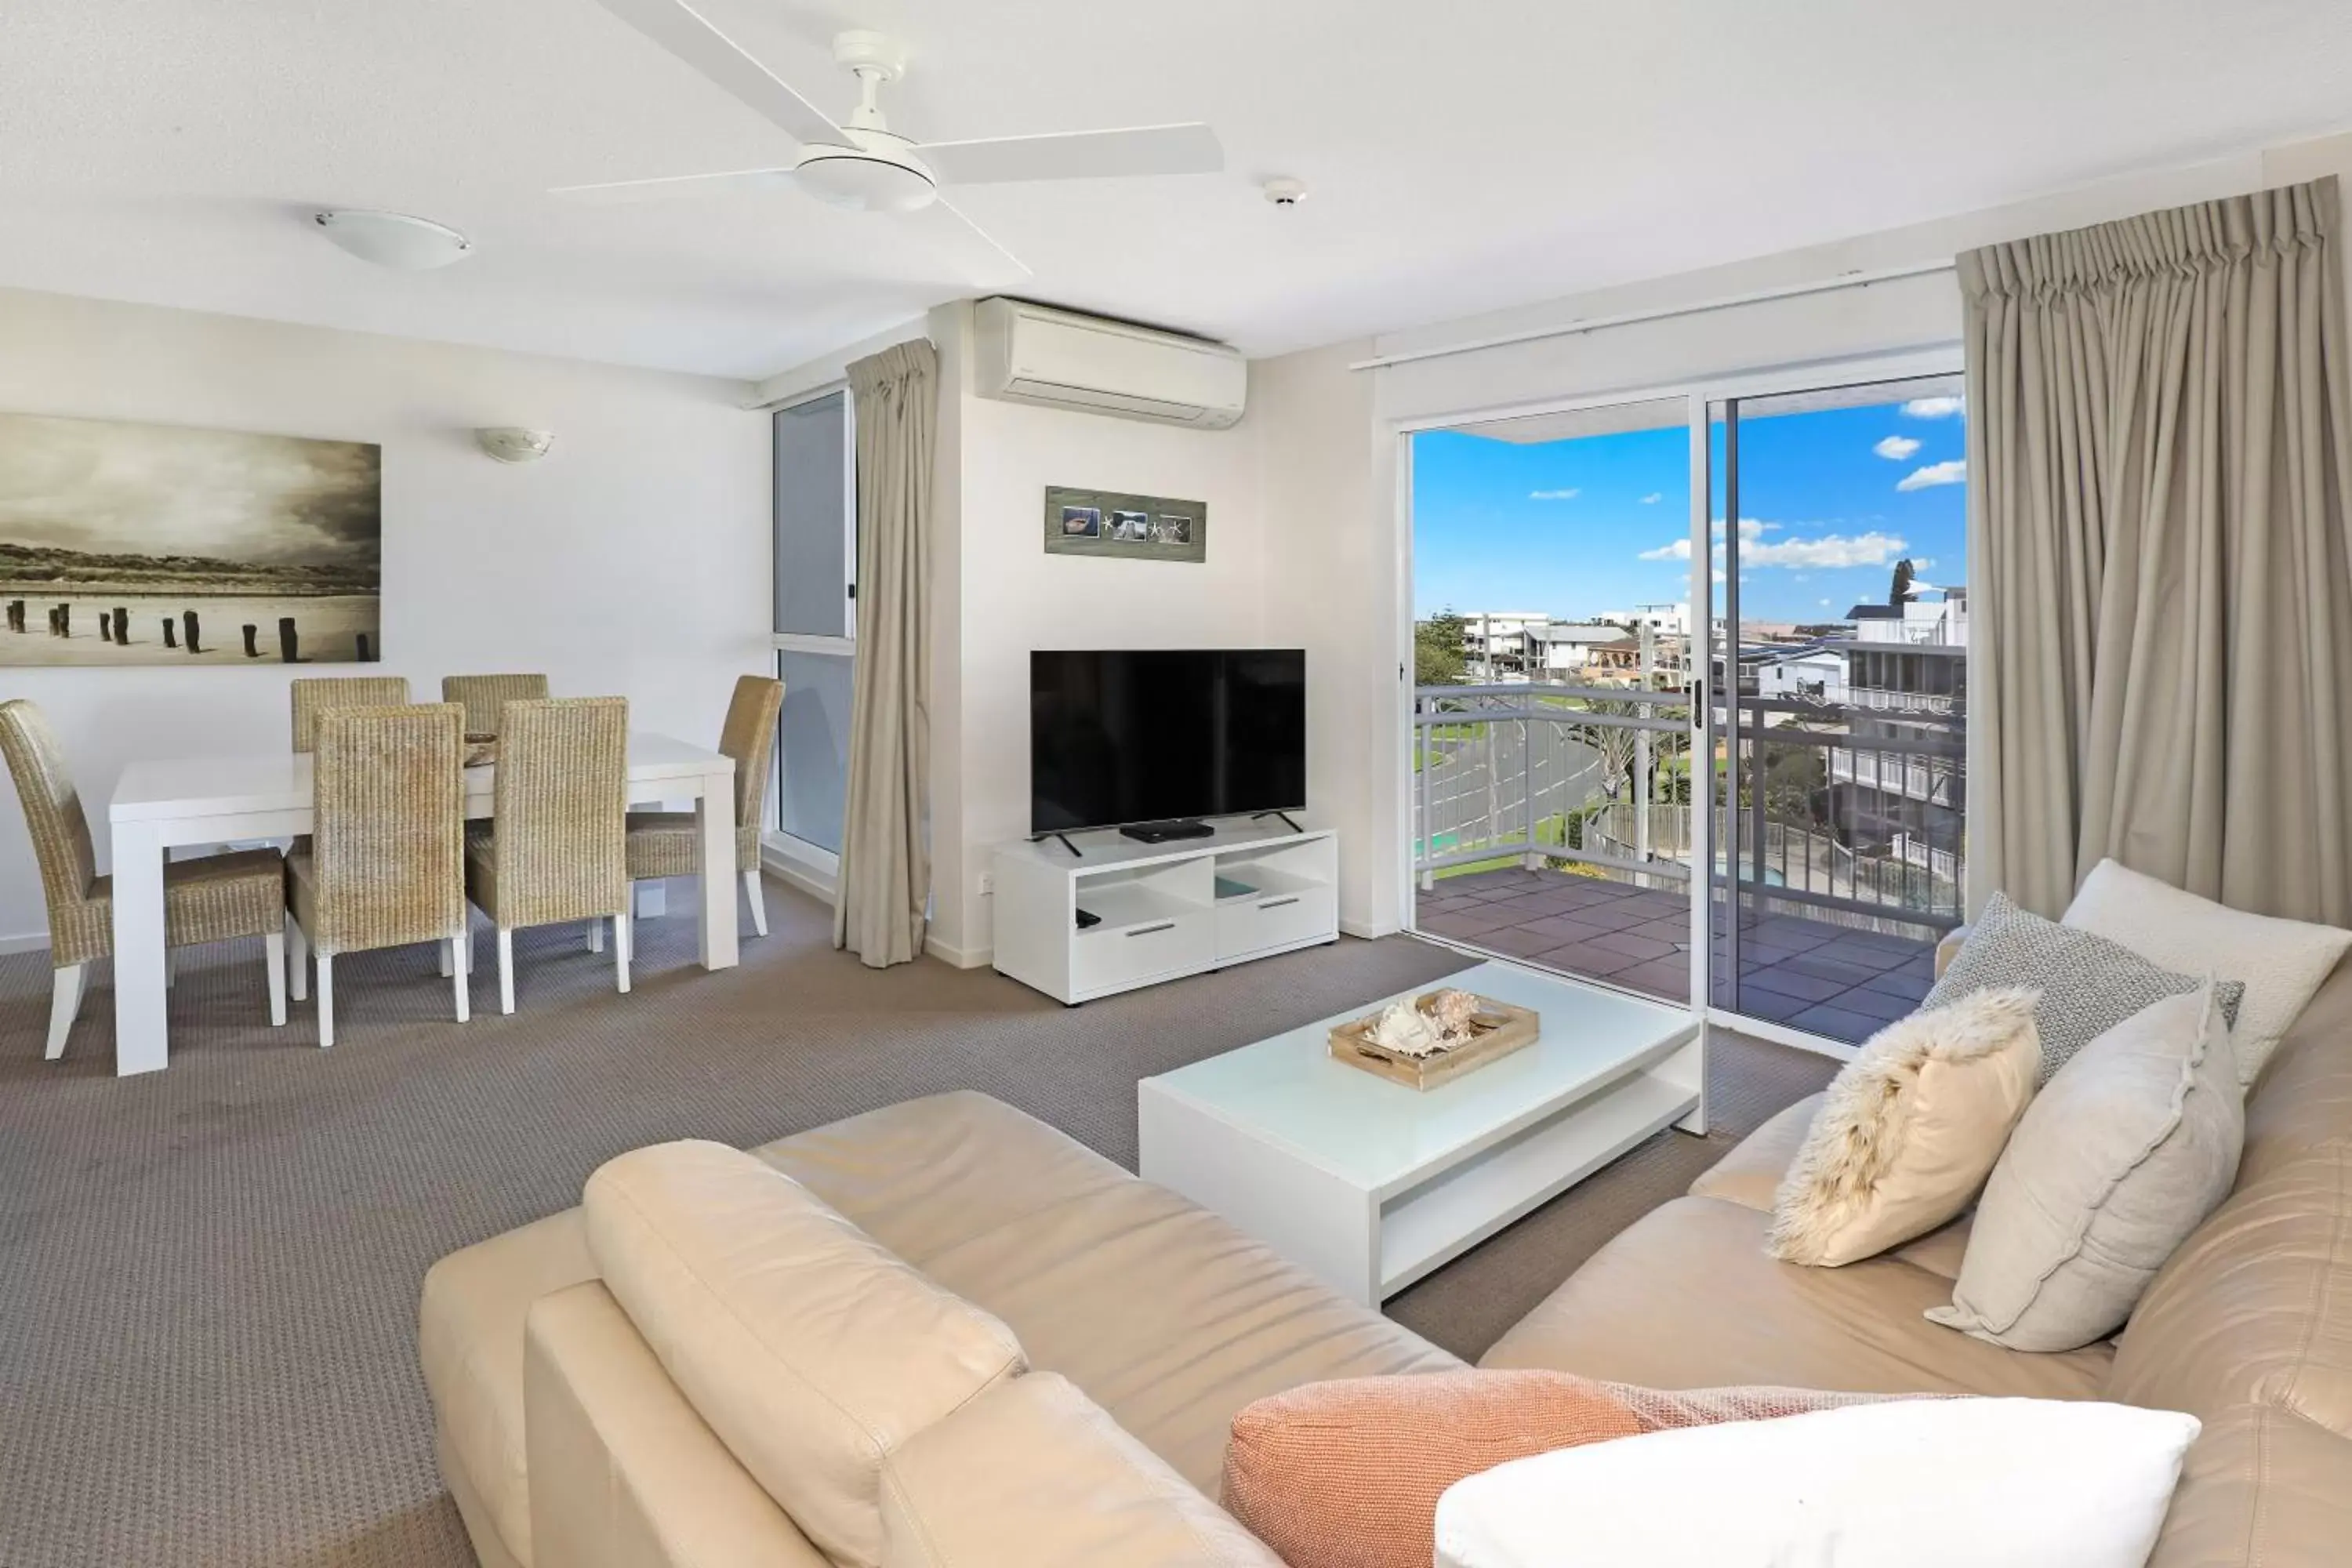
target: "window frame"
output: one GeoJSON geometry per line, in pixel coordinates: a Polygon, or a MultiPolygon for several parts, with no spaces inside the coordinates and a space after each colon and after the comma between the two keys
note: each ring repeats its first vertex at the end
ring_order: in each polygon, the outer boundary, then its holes
{"type": "MultiPolygon", "coordinates": [[[[771,547],[772,614],[770,645],[777,676],[782,679],[782,654],[791,653],[848,659],[854,666],[856,651],[857,511],[855,401],[845,377],[814,387],[765,409],[770,419],[772,462],[774,420],[792,410],[837,396],[843,408],[843,636],[774,631],[778,607],[772,602],[775,551],[781,546],[781,521],[773,500],[775,477],[772,472],[771,547]]],[[[838,854],[787,830],[783,821],[790,759],[784,745],[784,725],[777,725],[771,798],[764,811],[763,846],[810,881],[829,889],[839,870],[838,854]]]]}

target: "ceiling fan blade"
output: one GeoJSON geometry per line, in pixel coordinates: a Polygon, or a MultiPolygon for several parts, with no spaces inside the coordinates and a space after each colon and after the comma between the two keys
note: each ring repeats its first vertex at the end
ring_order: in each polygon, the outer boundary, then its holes
{"type": "Polygon", "coordinates": [[[740,171],[556,187],[548,194],[568,200],[594,204],[622,204],[715,195],[761,194],[791,188],[794,171],[788,168],[763,168],[740,171]]]}
{"type": "Polygon", "coordinates": [[[958,224],[966,234],[981,242],[977,247],[959,244],[951,248],[966,253],[978,248],[977,265],[971,268],[964,281],[979,287],[1003,287],[1017,277],[1029,277],[1033,270],[957,206],[941,195],[917,215],[919,219],[932,212],[940,216],[927,220],[934,225],[958,224]]]}
{"type": "Polygon", "coordinates": [[[831,120],[681,0],[598,0],[604,7],[803,142],[846,143],[845,134],[831,120]]]}
{"type": "Polygon", "coordinates": [[[1223,150],[1212,128],[1200,122],[1115,130],[920,144],[915,153],[943,182],[956,184],[1039,180],[1176,174],[1219,172],[1223,166],[1223,150]]]}

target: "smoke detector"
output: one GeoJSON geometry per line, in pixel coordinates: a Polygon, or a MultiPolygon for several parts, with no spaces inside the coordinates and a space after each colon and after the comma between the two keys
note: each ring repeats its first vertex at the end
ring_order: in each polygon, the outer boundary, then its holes
{"type": "Polygon", "coordinates": [[[1286,207],[1295,206],[1302,201],[1307,193],[1307,188],[1303,181],[1289,176],[1278,176],[1265,180],[1261,188],[1266,200],[1276,206],[1286,207]]]}

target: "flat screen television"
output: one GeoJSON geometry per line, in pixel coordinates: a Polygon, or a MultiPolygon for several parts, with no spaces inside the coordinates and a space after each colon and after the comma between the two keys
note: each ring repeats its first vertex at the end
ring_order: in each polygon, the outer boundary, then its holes
{"type": "Polygon", "coordinates": [[[1032,831],[1034,835],[1305,808],[1306,802],[1305,655],[1304,649],[1037,650],[1031,655],[1032,831]]]}

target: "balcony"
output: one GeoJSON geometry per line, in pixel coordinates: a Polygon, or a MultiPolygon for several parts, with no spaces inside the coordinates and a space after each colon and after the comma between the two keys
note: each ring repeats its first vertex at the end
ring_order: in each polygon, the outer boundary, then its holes
{"type": "MultiPolygon", "coordinates": [[[[1680,692],[1538,685],[1423,688],[1417,694],[1415,927],[1436,938],[1685,1003],[1691,984],[1693,829],[1687,700],[1680,692]]],[[[1737,812],[1726,810],[1730,757],[1719,750],[1712,783],[1715,1005],[1840,1040],[1857,1041],[1916,1008],[1932,984],[1934,943],[1961,919],[1962,849],[1956,813],[1944,808],[1961,795],[1960,716],[1924,715],[1899,736],[1854,735],[1845,721],[1871,711],[1743,696],[1737,812]]]]}

